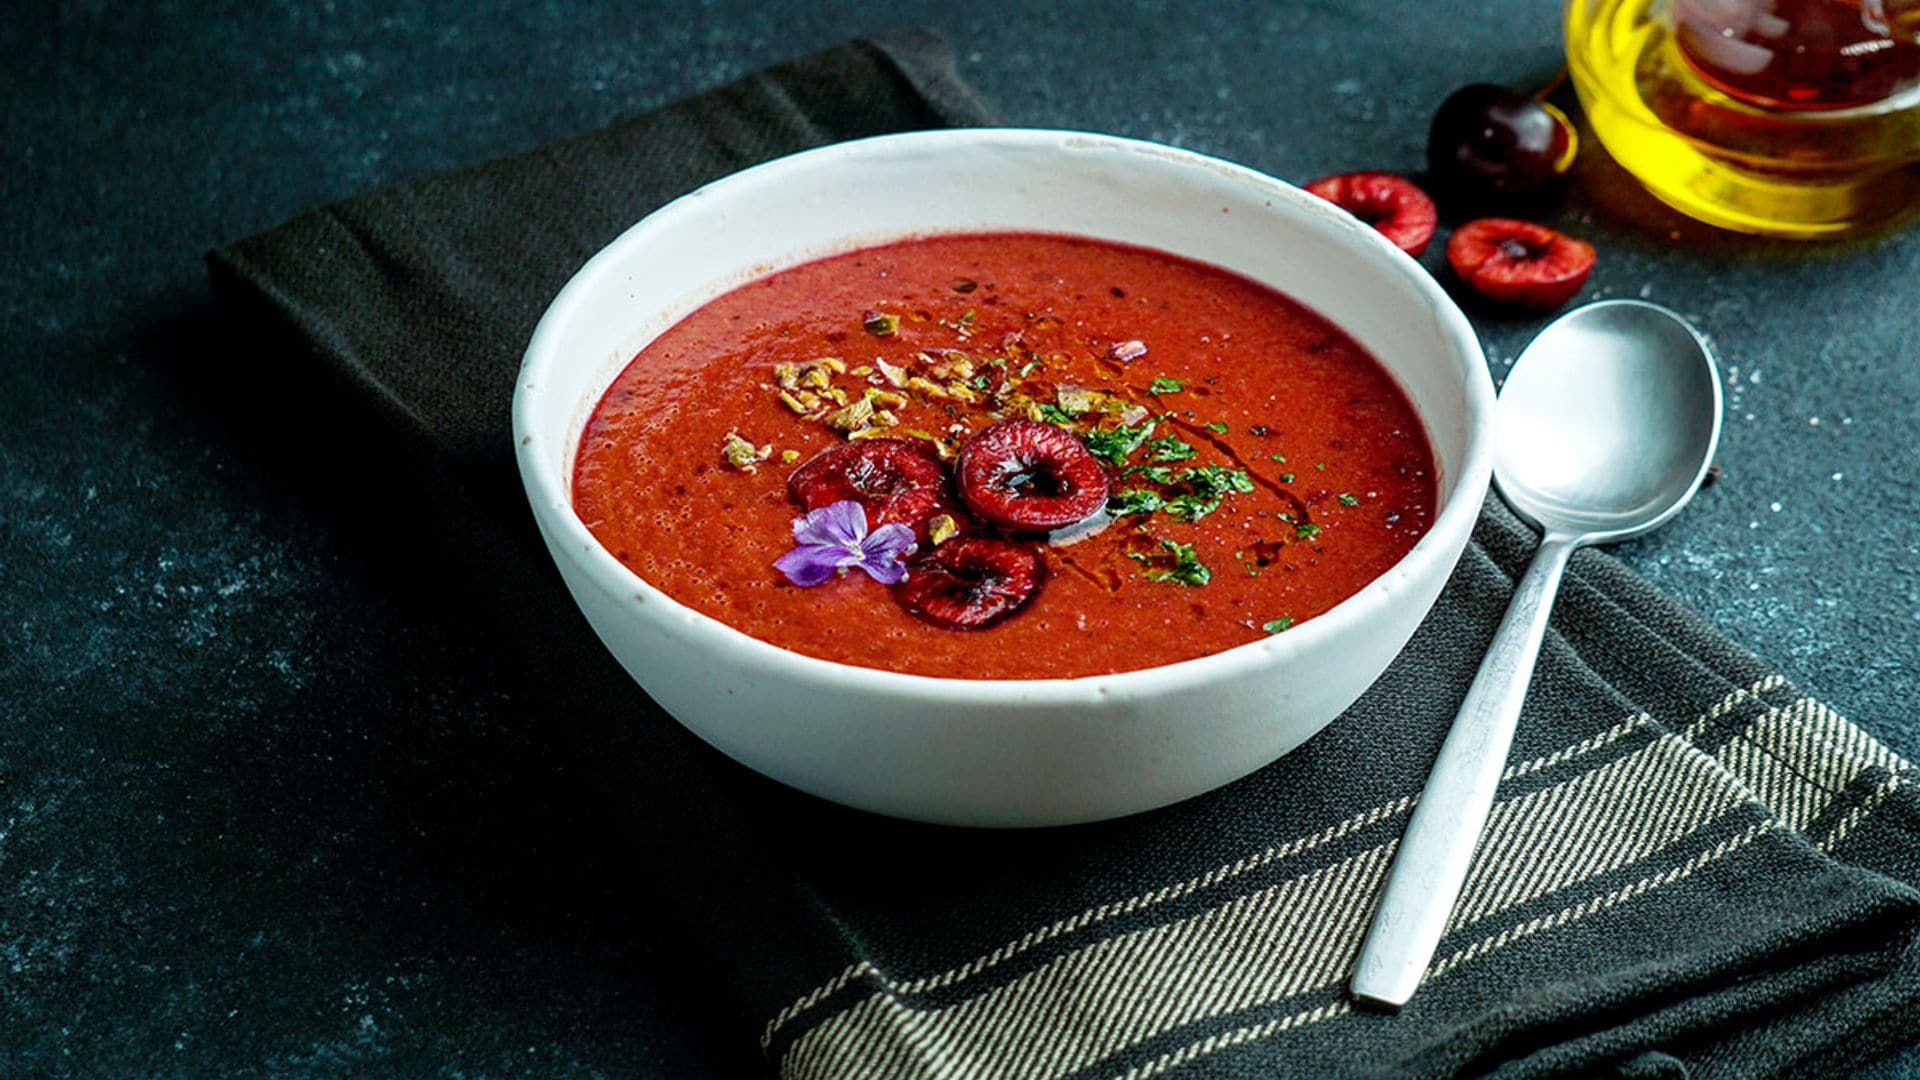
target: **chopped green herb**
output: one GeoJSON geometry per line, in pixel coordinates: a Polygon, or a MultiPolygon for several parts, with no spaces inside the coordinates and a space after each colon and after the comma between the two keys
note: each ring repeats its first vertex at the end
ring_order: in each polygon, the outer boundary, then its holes
{"type": "Polygon", "coordinates": [[[1175,474],[1171,468],[1161,465],[1134,465],[1123,470],[1122,476],[1137,474],[1142,476],[1151,482],[1159,484],[1171,484],[1175,482],[1175,474]]]}
{"type": "Polygon", "coordinates": [[[986,391],[989,385],[989,381],[985,375],[977,375],[970,381],[969,385],[974,389],[980,391],[986,391]]]}
{"type": "Polygon", "coordinates": [[[1074,418],[1062,409],[1050,403],[1040,403],[1035,406],[1036,411],[1043,420],[1058,426],[1071,426],[1074,422],[1074,418]]]}
{"type": "Polygon", "coordinates": [[[1315,462],[1314,468],[1319,471],[1325,471],[1326,466],[1324,462],[1315,462]]]}
{"type": "Polygon", "coordinates": [[[1337,497],[1339,502],[1344,505],[1349,507],[1358,505],[1359,499],[1354,495],[1350,493],[1340,493],[1337,497]]]}
{"type": "Polygon", "coordinates": [[[1199,488],[1224,492],[1251,493],[1256,489],[1246,471],[1215,465],[1189,468],[1182,478],[1184,482],[1199,488]]]}
{"type": "Polygon", "coordinates": [[[1003,367],[1007,365],[1008,361],[1005,357],[994,357],[985,361],[991,365],[1003,367]]]}
{"type": "Polygon", "coordinates": [[[1168,513],[1182,521],[1195,522],[1218,509],[1227,494],[1252,492],[1255,486],[1245,472],[1220,466],[1203,466],[1186,469],[1177,480],[1187,490],[1167,500],[1165,507],[1168,513]]]}
{"type": "Polygon", "coordinates": [[[1285,463],[1286,459],[1281,453],[1273,453],[1269,455],[1269,460],[1279,463],[1285,463]]]}
{"type": "Polygon", "coordinates": [[[900,319],[897,315],[875,311],[868,311],[863,317],[863,328],[873,335],[884,337],[894,335],[897,331],[900,319]]]}
{"type": "Polygon", "coordinates": [[[1146,514],[1162,508],[1165,504],[1163,497],[1153,490],[1144,488],[1131,488],[1116,492],[1108,499],[1107,510],[1110,516],[1118,517],[1133,514],[1146,514]]]}
{"type": "MultiPolygon", "coordinates": [[[[1149,580],[1173,583],[1190,587],[1205,586],[1210,580],[1210,570],[1197,556],[1192,545],[1178,543],[1162,538],[1159,542],[1160,547],[1172,555],[1173,563],[1172,568],[1160,569],[1148,569],[1144,574],[1149,580]]],[[[1151,554],[1129,553],[1129,557],[1151,566],[1156,561],[1165,557],[1151,554]]]]}
{"type": "Polygon", "coordinates": [[[1143,444],[1154,428],[1152,422],[1135,427],[1128,427],[1083,433],[1081,437],[1091,453],[1112,467],[1121,468],[1126,466],[1128,457],[1143,444]]]}
{"type": "Polygon", "coordinates": [[[1292,483],[1295,479],[1295,474],[1291,472],[1281,474],[1280,479],[1282,483],[1292,483]]]}
{"type": "Polygon", "coordinates": [[[1215,421],[1202,425],[1206,428],[1220,434],[1224,434],[1228,432],[1229,428],[1227,423],[1223,421],[1215,421]]]}
{"type": "Polygon", "coordinates": [[[1017,371],[1017,375],[1022,378],[1029,376],[1040,365],[1038,361],[1029,361],[1021,366],[1017,371]]]}
{"type": "Polygon", "coordinates": [[[1168,462],[1186,460],[1196,456],[1197,452],[1192,446],[1175,435],[1170,434],[1147,443],[1148,456],[1150,460],[1158,462],[1168,462]]]}
{"type": "Polygon", "coordinates": [[[1300,540],[1310,540],[1318,536],[1322,530],[1320,526],[1310,523],[1301,523],[1296,526],[1296,537],[1300,540]]]}
{"type": "Polygon", "coordinates": [[[1278,633],[1287,630],[1292,625],[1292,617],[1282,617],[1262,624],[1262,629],[1270,634],[1278,633]]]}
{"type": "Polygon", "coordinates": [[[1157,376],[1151,381],[1148,388],[1148,392],[1155,395],[1168,395],[1182,392],[1186,385],[1179,380],[1163,376],[1157,376]]]}

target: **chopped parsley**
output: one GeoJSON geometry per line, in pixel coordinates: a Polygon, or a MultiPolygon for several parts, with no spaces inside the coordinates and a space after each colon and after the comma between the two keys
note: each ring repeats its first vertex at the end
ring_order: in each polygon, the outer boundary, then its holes
{"type": "Polygon", "coordinates": [[[1223,421],[1215,421],[1207,423],[1203,426],[1210,430],[1220,434],[1224,434],[1228,432],[1229,428],[1227,423],[1223,421]]]}
{"type": "Polygon", "coordinates": [[[1147,443],[1148,459],[1157,462],[1169,462],[1186,460],[1196,456],[1197,452],[1192,446],[1175,435],[1170,434],[1147,443]]]}
{"type": "Polygon", "coordinates": [[[1318,471],[1325,471],[1326,467],[1325,462],[1315,462],[1314,468],[1318,471]]]}
{"type": "Polygon", "coordinates": [[[1165,510],[1175,518],[1189,523],[1197,521],[1219,508],[1226,495],[1233,493],[1248,493],[1254,490],[1253,482],[1244,471],[1218,466],[1201,466],[1187,469],[1180,475],[1178,483],[1187,490],[1166,500],[1165,510]]]}
{"type": "Polygon", "coordinates": [[[1052,403],[1038,403],[1035,407],[1038,414],[1044,421],[1063,427],[1071,426],[1074,422],[1073,416],[1052,403]]]}
{"type": "Polygon", "coordinates": [[[978,391],[986,391],[989,386],[989,379],[984,375],[977,375],[968,383],[972,388],[978,391]]]}
{"type": "Polygon", "coordinates": [[[1271,635],[1289,629],[1293,621],[1291,617],[1282,617],[1262,624],[1262,629],[1271,635]]]}
{"type": "Polygon", "coordinates": [[[1131,488],[1115,492],[1107,501],[1107,513],[1114,517],[1150,513],[1165,506],[1165,501],[1159,493],[1147,488],[1131,488]]]}
{"type": "Polygon", "coordinates": [[[1082,440],[1093,455],[1112,467],[1121,468],[1126,467],[1128,457],[1144,443],[1155,427],[1151,422],[1139,426],[1087,432],[1081,435],[1082,440]]]}
{"type": "Polygon", "coordinates": [[[1286,459],[1283,454],[1277,453],[1272,453],[1268,456],[1270,460],[1279,463],[1285,463],[1286,459]]]}
{"type": "Polygon", "coordinates": [[[1346,493],[1342,492],[1337,497],[1338,501],[1343,505],[1351,507],[1358,505],[1359,499],[1351,493],[1346,493]]]}
{"type": "Polygon", "coordinates": [[[1039,361],[1029,361],[1018,368],[1017,375],[1022,378],[1029,376],[1034,370],[1040,366],[1039,361]]]}
{"type": "Polygon", "coordinates": [[[1295,474],[1291,472],[1281,474],[1280,479],[1282,483],[1292,483],[1295,479],[1295,474]]]}
{"type": "Polygon", "coordinates": [[[1135,465],[1124,469],[1122,475],[1141,475],[1151,482],[1164,485],[1175,483],[1175,471],[1166,466],[1158,465],[1135,465]]]}
{"type": "Polygon", "coordinates": [[[1178,543],[1163,538],[1158,541],[1161,548],[1172,555],[1172,564],[1171,568],[1151,568],[1155,562],[1164,561],[1167,556],[1139,553],[1129,553],[1129,557],[1150,566],[1144,573],[1149,580],[1172,583],[1190,587],[1205,586],[1210,580],[1210,570],[1197,556],[1192,545],[1178,543]]]}
{"type": "Polygon", "coordinates": [[[1157,376],[1149,383],[1148,392],[1155,395],[1168,395],[1182,392],[1185,388],[1185,384],[1179,380],[1164,376],[1157,376]]]}
{"type": "Polygon", "coordinates": [[[1296,538],[1300,540],[1310,540],[1319,536],[1322,530],[1317,524],[1307,523],[1301,523],[1296,526],[1296,538]]]}

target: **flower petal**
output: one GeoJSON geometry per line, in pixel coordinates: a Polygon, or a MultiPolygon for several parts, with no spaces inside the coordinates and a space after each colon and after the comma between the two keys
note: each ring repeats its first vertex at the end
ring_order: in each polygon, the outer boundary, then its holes
{"type": "Polygon", "coordinates": [[[803,544],[839,545],[850,550],[856,548],[868,531],[865,511],[860,503],[850,500],[842,500],[809,512],[804,519],[796,519],[792,528],[796,541],[803,544]]]}
{"type": "Polygon", "coordinates": [[[854,557],[841,545],[801,544],[775,561],[774,566],[796,585],[803,587],[813,587],[831,578],[844,563],[853,561],[854,557]]]}
{"type": "Polygon", "coordinates": [[[892,586],[905,578],[906,570],[903,559],[916,549],[913,530],[904,524],[890,523],[874,531],[861,543],[861,567],[878,582],[892,586]]]}

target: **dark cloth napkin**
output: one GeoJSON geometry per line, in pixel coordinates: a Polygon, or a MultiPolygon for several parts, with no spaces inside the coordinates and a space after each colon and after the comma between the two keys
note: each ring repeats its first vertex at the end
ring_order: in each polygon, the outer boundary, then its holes
{"type": "Polygon", "coordinates": [[[940,42],[910,33],[853,42],[567,143],[340,202],[212,254],[212,275],[252,353],[249,393],[303,396],[358,457],[347,459],[392,493],[408,543],[428,546],[464,598],[499,622],[501,661],[518,664],[528,712],[578,746],[581,781],[599,790],[631,862],[636,909],[687,946],[687,990],[786,1076],[1095,1076],[1485,1073],[1769,1076],[1847,1065],[1914,1036],[1920,988],[1920,775],[1875,740],[1790,685],[1602,553],[1577,555],[1560,600],[1486,843],[1424,989],[1394,1017],[1350,1009],[1342,990],[1375,896],[1421,783],[1534,540],[1495,500],[1433,615],[1380,683],[1344,717],[1290,756],[1227,789],[1124,821],[1056,830],[981,832],[905,824],[836,808],[749,775],[684,733],[619,672],[585,628],[534,538],[509,446],[508,407],[520,353],[546,303],[579,265],[625,227],[670,198],[748,164],[819,144],[891,131],[992,122],[995,112],[958,79],[940,42]]]}

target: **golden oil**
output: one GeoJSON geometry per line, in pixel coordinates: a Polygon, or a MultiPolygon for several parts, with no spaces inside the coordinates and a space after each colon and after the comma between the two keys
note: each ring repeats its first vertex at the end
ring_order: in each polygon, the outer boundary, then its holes
{"type": "MultiPolygon", "coordinates": [[[[1916,29],[1906,17],[1891,27],[1885,43],[1871,36],[1837,51],[1846,74],[1830,74],[1837,91],[1822,98],[1819,82],[1785,88],[1709,78],[1715,68],[1701,62],[1699,47],[1682,47],[1682,34],[1699,34],[1699,9],[1743,11],[1784,27],[1772,0],[1568,0],[1565,27],[1569,70],[1593,130],[1615,159],[1659,198],[1684,213],[1720,227],[1758,234],[1793,237],[1831,236],[1880,224],[1920,206],[1920,79],[1906,77],[1913,60],[1905,36],[1916,29]]],[[[1734,50],[1747,47],[1724,27],[1706,39],[1709,50],[1731,40],[1734,50]]],[[[1848,3],[1880,10],[1880,0],[1798,0],[1798,6],[1848,3]]],[[[1767,57],[1751,49],[1733,53],[1728,64],[1744,67],[1749,56],[1767,57]]],[[[1920,8],[1897,0],[1904,13],[1920,8]]]]}

